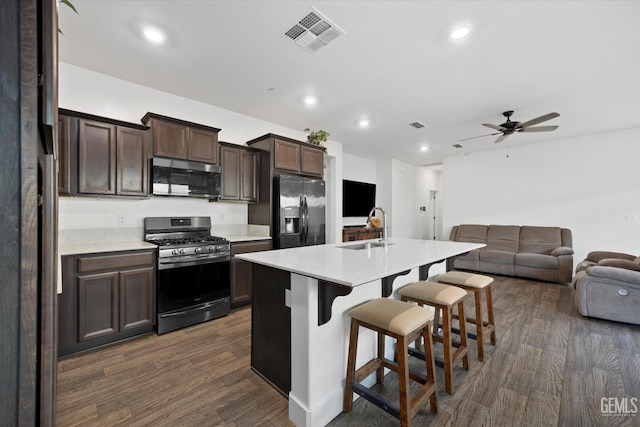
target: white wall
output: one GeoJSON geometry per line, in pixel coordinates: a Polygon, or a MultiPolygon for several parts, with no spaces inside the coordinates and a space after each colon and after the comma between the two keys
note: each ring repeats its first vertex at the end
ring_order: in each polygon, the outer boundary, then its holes
{"type": "MultiPolygon", "coordinates": [[[[387,215],[389,235],[395,237],[428,239],[431,235],[431,220],[433,216],[429,209],[425,212],[420,211],[420,206],[429,207],[429,200],[430,190],[440,191],[440,173],[425,167],[413,165],[394,159],[375,160],[347,154],[343,154],[344,168],[343,177],[346,179],[376,184],[376,205],[384,208],[387,215]]],[[[364,224],[367,218],[343,218],[343,223],[347,225],[364,224]]]]}
{"type": "MultiPolygon", "coordinates": [[[[301,140],[306,140],[306,133],[288,128],[210,105],[171,94],[64,63],[59,63],[59,107],[139,124],[141,119],[148,111],[214,127],[220,128],[219,140],[240,144],[267,133],[273,133],[301,140]]],[[[164,198],[136,201],[109,199],[90,199],[62,197],[60,201],[60,230],[80,224],[89,229],[104,229],[112,226],[124,228],[141,226],[143,215],[155,216],[176,215],[210,215],[214,223],[230,226],[247,224],[247,205],[239,204],[180,199],[168,201],[164,198]],[[117,225],[118,214],[125,216],[125,225],[117,225]]],[[[341,241],[341,225],[342,144],[329,140],[326,144],[329,155],[327,159],[327,185],[329,197],[340,197],[329,205],[327,222],[332,228],[327,230],[328,241],[341,241]]]]}
{"type": "Polygon", "coordinates": [[[432,216],[428,210],[424,212],[419,210],[421,206],[429,207],[429,198],[430,190],[440,190],[440,178],[439,173],[422,166],[417,166],[397,160],[391,160],[392,203],[393,215],[391,221],[393,231],[392,236],[399,238],[415,238],[426,239],[430,238],[430,220],[432,216]]]}
{"type": "Polygon", "coordinates": [[[572,230],[576,264],[589,252],[595,250],[610,250],[640,254],[640,166],[640,128],[634,129],[515,147],[511,147],[508,159],[505,146],[496,150],[446,158],[444,162],[443,180],[444,230],[446,237],[453,225],[464,223],[561,226],[572,230]]]}

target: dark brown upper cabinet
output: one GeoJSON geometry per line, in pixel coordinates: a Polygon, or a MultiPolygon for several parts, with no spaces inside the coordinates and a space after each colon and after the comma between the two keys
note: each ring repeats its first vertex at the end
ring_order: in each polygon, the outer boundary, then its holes
{"type": "Polygon", "coordinates": [[[322,178],[324,170],[323,159],[325,148],[274,134],[267,134],[246,143],[251,147],[270,152],[272,175],[276,175],[282,173],[292,173],[307,176],[322,178]]]}
{"type": "Polygon", "coordinates": [[[299,144],[285,141],[278,139],[274,139],[274,168],[298,173],[301,171],[300,158],[301,148],[299,144]]]}
{"type": "Polygon", "coordinates": [[[222,172],[221,195],[220,200],[237,201],[242,201],[253,203],[257,202],[258,198],[258,185],[257,181],[258,171],[258,152],[241,146],[220,142],[220,160],[222,172]]]}
{"type": "Polygon", "coordinates": [[[60,109],[58,121],[59,147],[59,195],[86,195],[131,196],[144,197],[148,196],[150,153],[148,127],[68,110],[60,109]]]}
{"type": "Polygon", "coordinates": [[[115,126],[107,123],[80,119],[79,124],[78,153],[78,193],[85,194],[106,194],[115,195],[116,191],[116,137],[115,126]]]}
{"type": "Polygon", "coordinates": [[[142,122],[151,128],[153,156],[190,160],[214,164],[218,164],[218,133],[220,129],[181,120],[152,113],[148,113],[142,118],[142,122]]]}
{"type": "Polygon", "coordinates": [[[309,147],[305,146],[301,146],[301,151],[300,172],[305,175],[310,175],[323,176],[324,168],[324,151],[309,147]]]}
{"type": "Polygon", "coordinates": [[[58,168],[59,172],[58,181],[58,193],[66,195],[71,194],[72,173],[71,172],[71,143],[70,136],[72,131],[71,128],[71,118],[68,116],[58,115],[58,168]]]}

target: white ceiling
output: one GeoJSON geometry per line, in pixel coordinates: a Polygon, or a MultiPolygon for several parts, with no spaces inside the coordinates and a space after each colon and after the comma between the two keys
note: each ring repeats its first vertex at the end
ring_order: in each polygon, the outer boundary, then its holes
{"type": "Polygon", "coordinates": [[[351,154],[374,158],[394,158],[417,164],[434,164],[451,154],[490,149],[505,149],[506,143],[495,145],[493,136],[463,142],[464,149],[452,148],[460,139],[492,133],[480,123],[502,124],[504,110],[516,110],[512,119],[522,122],[556,110],[561,116],[543,124],[560,126],[555,132],[512,135],[507,143],[511,146],[640,126],[640,1],[212,1],[120,1],[72,0],[81,16],[60,5],[60,26],[66,36],[60,38],[60,61],[255,117],[301,131],[305,128],[324,129],[351,154]],[[311,55],[283,35],[314,6],[347,33],[311,55]],[[168,35],[165,45],[151,45],[140,36],[144,24],[154,24],[168,35]],[[460,42],[449,39],[449,31],[463,22],[472,28],[470,36],[460,42]],[[301,99],[311,93],[321,100],[313,107],[305,106],[301,99]],[[372,124],[366,129],[359,128],[356,122],[366,117],[372,124]],[[417,130],[407,124],[418,120],[428,127],[417,130]],[[426,154],[418,150],[423,144],[430,148],[426,154]]]}

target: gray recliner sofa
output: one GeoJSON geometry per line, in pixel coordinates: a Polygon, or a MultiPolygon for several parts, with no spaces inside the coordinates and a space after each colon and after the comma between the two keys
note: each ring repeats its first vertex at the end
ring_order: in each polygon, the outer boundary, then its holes
{"type": "Polygon", "coordinates": [[[559,227],[464,224],[452,227],[449,239],[453,241],[479,243],[486,243],[486,248],[472,251],[455,259],[453,267],[458,269],[541,280],[553,282],[571,282],[573,274],[573,255],[571,230],[559,227]]]}
{"type": "Polygon", "coordinates": [[[576,290],[575,300],[578,311],[584,316],[594,317],[609,320],[640,325],[640,258],[634,255],[616,252],[596,251],[588,254],[587,258],[576,267],[576,273],[573,283],[576,290]]]}

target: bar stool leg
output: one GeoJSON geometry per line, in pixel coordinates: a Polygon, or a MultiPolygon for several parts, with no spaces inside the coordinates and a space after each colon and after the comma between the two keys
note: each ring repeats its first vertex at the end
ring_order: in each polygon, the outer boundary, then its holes
{"type": "Polygon", "coordinates": [[[494,318],[493,313],[492,294],[491,290],[491,286],[486,286],[486,300],[488,316],[488,324],[493,327],[490,334],[490,341],[492,345],[496,345],[496,338],[494,318]]]}
{"type": "Polygon", "coordinates": [[[452,348],[451,325],[451,311],[442,309],[443,336],[445,380],[445,389],[447,393],[452,394],[453,389],[452,382],[452,371],[453,367],[452,358],[452,348]]]}
{"type": "MultiPolygon", "coordinates": [[[[466,323],[466,319],[463,300],[458,303],[458,311],[460,315],[460,319],[462,319],[462,321],[459,320],[460,340],[460,348],[467,348],[467,340],[466,323]]],[[[465,351],[462,359],[463,363],[463,368],[467,370],[469,369],[468,360],[468,353],[469,352],[465,351]]]]}
{"type": "MultiPolygon", "coordinates": [[[[385,335],[379,331],[377,334],[377,356],[381,361],[384,357],[385,347],[385,335]]],[[[384,373],[384,368],[381,364],[380,366],[376,371],[376,383],[380,385],[383,381],[384,373]]],[[[398,343],[396,346],[396,352],[399,352],[400,348],[398,343]]]]}
{"type": "Polygon", "coordinates": [[[473,289],[474,297],[475,301],[475,312],[476,338],[478,350],[478,360],[483,362],[484,352],[484,327],[482,315],[482,297],[481,290],[473,289]]]}
{"type": "Polygon", "coordinates": [[[400,418],[401,426],[409,426],[409,416],[410,412],[409,405],[410,400],[409,397],[409,380],[407,342],[405,337],[397,337],[397,344],[398,370],[399,394],[400,418]]]}
{"type": "Polygon", "coordinates": [[[343,412],[350,412],[352,408],[353,396],[352,384],[354,380],[355,374],[356,357],[358,337],[359,325],[355,319],[351,319],[348,360],[347,363],[347,372],[344,395],[343,412]]]}
{"type": "MultiPolygon", "coordinates": [[[[423,340],[424,344],[424,349],[426,369],[427,377],[429,381],[435,383],[435,367],[433,350],[432,331],[428,323],[423,330],[422,335],[423,340]]],[[[430,408],[433,413],[437,413],[437,397],[436,393],[432,393],[430,397],[430,408]]]]}

